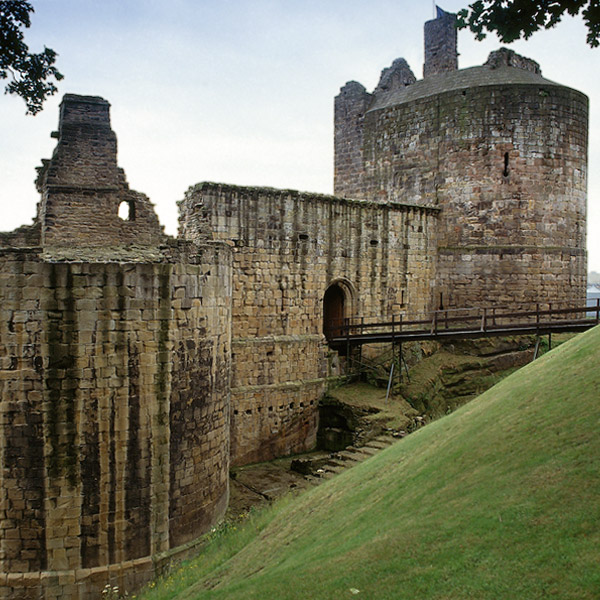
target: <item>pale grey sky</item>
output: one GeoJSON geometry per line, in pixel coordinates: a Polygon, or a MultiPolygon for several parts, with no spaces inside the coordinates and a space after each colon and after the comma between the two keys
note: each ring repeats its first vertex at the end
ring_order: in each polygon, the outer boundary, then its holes
{"type": "MultiPolygon", "coordinates": [[[[36,167],[53,152],[55,141],[49,137],[58,122],[58,105],[64,92],[101,96],[111,103],[112,124],[119,141],[119,163],[125,170],[131,187],[150,196],[168,233],[176,234],[177,202],[189,186],[201,181],[216,181],[244,185],[260,185],[331,193],[333,184],[333,98],[346,81],[357,80],[372,91],[382,70],[398,57],[405,57],[418,77],[422,75],[424,22],[434,16],[429,0],[169,0],[33,0],[36,11],[26,38],[32,50],[39,51],[45,44],[59,52],[58,66],[65,76],[58,93],[37,117],[26,116],[23,101],[10,95],[0,97],[0,230],[6,231],[32,221],[38,197],[33,184],[36,167]]],[[[580,19],[568,18],[552,31],[536,33],[530,40],[508,46],[540,63],[544,77],[585,92],[590,98],[590,126],[588,238],[589,269],[600,271],[600,176],[595,168],[600,158],[599,80],[600,52],[585,45],[585,29],[580,19]]],[[[460,68],[484,63],[490,51],[502,46],[494,36],[477,43],[469,32],[459,32],[460,68]]],[[[468,3],[461,0],[439,2],[444,10],[455,12],[468,3]]]]}

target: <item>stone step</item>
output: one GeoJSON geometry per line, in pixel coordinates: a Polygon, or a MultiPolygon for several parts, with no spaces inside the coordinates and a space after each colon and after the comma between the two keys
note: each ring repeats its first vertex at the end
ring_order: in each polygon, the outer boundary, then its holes
{"type": "Polygon", "coordinates": [[[332,454],[328,461],[313,475],[308,475],[304,477],[309,481],[317,483],[326,479],[329,479],[342,472],[368,459],[398,440],[390,434],[384,434],[370,441],[362,447],[349,446],[343,450],[332,454]]]}
{"type": "Polygon", "coordinates": [[[317,484],[321,483],[322,480],[321,477],[312,475],[305,475],[304,478],[307,481],[313,484],[317,484]]]}
{"type": "Polygon", "coordinates": [[[394,443],[395,439],[396,438],[390,437],[381,438],[381,437],[373,439],[366,443],[364,447],[373,447],[383,449],[394,443]]]}
{"type": "Polygon", "coordinates": [[[327,464],[325,465],[324,465],[323,469],[325,473],[329,472],[337,474],[337,473],[341,473],[342,471],[346,470],[347,467],[344,465],[339,465],[341,466],[331,464],[327,464]]]}
{"type": "MultiPolygon", "coordinates": [[[[381,449],[381,448],[366,446],[364,446],[355,452],[356,457],[365,455],[363,456],[369,457],[374,455],[378,453],[381,449]]],[[[364,457],[363,459],[360,460],[364,460],[364,457]]]]}
{"type": "Polygon", "coordinates": [[[325,480],[330,479],[337,475],[338,475],[338,473],[333,471],[323,471],[320,475],[321,480],[325,480]]]}
{"type": "Polygon", "coordinates": [[[356,453],[358,451],[356,450],[351,451],[345,450],[338,453],[343,461],[348,463],[355,462],[359,462],[359,458],[358,460],[356,453]]]}

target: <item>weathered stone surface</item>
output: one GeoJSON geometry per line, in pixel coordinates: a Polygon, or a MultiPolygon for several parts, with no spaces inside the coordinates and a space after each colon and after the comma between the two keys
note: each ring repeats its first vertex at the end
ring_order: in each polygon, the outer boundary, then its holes
{"type": "MultiPolygon", "coordinates": [[[[542,78],[538,63],[504,49],[492,53],[484,66],[461,70],[437,65],[424,80],[391,89],[378,88],[371,96],[357,83],[347,84],[336,99],[335,193],[385,203],[394,202],[436,206],[440,208],[434,306],[453,307],[484,305],[530,305],[536,301],[553,302],[585,300],[588,99],[581,93],[542,78]]],[[[426,25],[426,67],[429,54],[452,55],[456,50],[439,50],[450,37],[450,16],[446,14],[426,25]]]]}
{"type": "Polygon", "coordinates": [[[3,236],[0,254],[0,566],[0,598],[98,598],[105,583],[117,584],[123,592],[152,578],[160,564],[206,530],[224,513],[228,501],[231,290],[231,248],[220,242],[193,243],[165,238],[150,205],[136,195],[135,220],[120,224],[115,210],[127,189],[122,172],[116,167],[116,140],[108,122],[108,103],[100,99],[67,96],[62,105],[58,148],[40,179],[42,198],[37,224],[3,236]],[[103,187],[114,185],[117,189],[104,193],[103,187]],[[43,234],[34,241],[32,231],[43,234]]]}
{"type": "Polygon", "coordinates": [[[442,11],[438,8],[438,14],[437,18],[426,22],[424,27],[425,39],[425,60],[423,70],[424,77],[455,70],[458,68],[457,34],[456,15],[442,11]]]}
{"type": "Polygon", "coordinates": [[[207,223],[216,239],[233,241],[234,276],[233,301],[231,456],[233,464],[242,464],[309,449],[316,443],[317,406],[328,373],[323,335],[325,294],[331,287],[339,289],[344,304],[343,317],[376,318],[403,311],[415,319],[431,309],[432,291],[430,287],[435,271],[435,236],[438,212],[436,208],[346,200],[333,197],[264,188],[250,188],[204,183],[190,189],[181,205],[181,233],[189,239],[201,238],[207,223]]]}
{"type": "MultiPolygon", "coordinates": [[[[454,16],[445,14],[426,25],[426,78],[418,82],[402,58],[385,70],[373,95],[357,82],[346,83],[335,101],[335,196],[207,183],[192,187],[180,203],[180,238],[165,237],[148,198],[130,189],[116,159],[116,136],[110,126],[108,102],[97,97],[66,95],[62,103],[55,154],[39,169],[40,202],[34,224],[0,235],[0,598],[96,598],[107,581],[125,590],[147,581],[172,556],[184,552],[224,512],[228,499],[228,468],[306,450],[316,443],[318,404],[328,380],[350,359],[329,351],[327,341],[343,319],[416,319],[441,306],[516,305],[584,299],[588,104],[585,95],[542,78],[538,64],[504,49],[492,54],[486,65],[457,71],[454,16]]],[[[500,354],[487,360],[489,374],[510,365],[500,354]]],[[[472,392],[469,379],[453,382],[472,392]]]]}

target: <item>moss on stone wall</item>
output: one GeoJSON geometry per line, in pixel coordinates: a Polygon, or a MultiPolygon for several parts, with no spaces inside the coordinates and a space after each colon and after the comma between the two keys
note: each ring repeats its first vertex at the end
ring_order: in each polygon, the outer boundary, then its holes
{"type": "Polygon", "coordinates": [[[75,421],[77,383],[74,370],[78,344],[75,299],[73,290],[74,282],[73,274],[69,265],[53,265],[50,270],[49,283],[51,302],[47,315],[48,355],[48,364],[45,374],[46,385],[48,393],[47,429],[50,448],[48,463],[48,469],[50,478],[66,477],[72,487],[76,486],[78,479],[77,427],[75,421]]]}

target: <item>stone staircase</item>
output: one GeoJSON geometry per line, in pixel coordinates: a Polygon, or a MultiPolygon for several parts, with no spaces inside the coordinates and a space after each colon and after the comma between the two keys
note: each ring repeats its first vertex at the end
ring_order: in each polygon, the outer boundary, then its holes
{"type": "Polygon", "coordinates": [[[364,446],[358,447],[349,446],[344,450],[332,453],[325,463],[320,466],[313,474],[306,475],[306,479],[318,484],[323,480],[329,479],[349,468],[367,459],[396,442],[398,438],[388,434],[383,434],[367,442],[364,446]]]}

